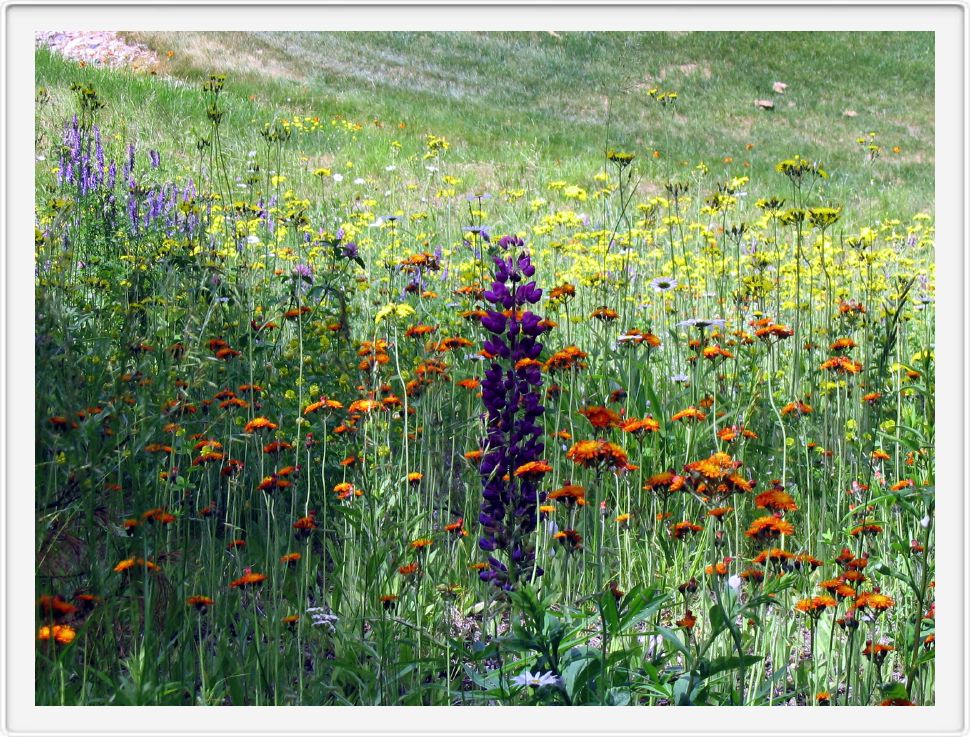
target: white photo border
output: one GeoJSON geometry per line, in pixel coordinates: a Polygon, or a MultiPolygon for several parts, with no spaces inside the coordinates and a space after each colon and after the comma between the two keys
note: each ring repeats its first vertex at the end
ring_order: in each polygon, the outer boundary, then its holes
{"type": "Polygon", "coordinates": [[[53,2],[1,1],[0,36],[3,40],[2,152],[3,295],[0,305],[0,381],[2,385],[0,442],[3,494],[0,613],[4,675],[0,676],[0,731],[6,735],[107,734],[465,735],[685,735],[739,734],[968,735],[968,531],[968,378],[970,306],[967,249],[967,2],[809,2],[785,4],[766,2],[613,2],[603,5],[565,1],[420,2],[290,2],[280,5],[252,2],[53,2]],[[790,711],[753,707],[636,710],[589,707],[569,709],[522,707],[235,707],[58,707],[34,705],[34,586],[33,493],[34,403],[33,244],[34,31],[41,30],[254,30],[692,30],[821,31],[840,30],[933,31],[936,39],[936,109],[937,449],[937,578],[937,642],[936,706],[901,709],[845,707],[790,711]]]}

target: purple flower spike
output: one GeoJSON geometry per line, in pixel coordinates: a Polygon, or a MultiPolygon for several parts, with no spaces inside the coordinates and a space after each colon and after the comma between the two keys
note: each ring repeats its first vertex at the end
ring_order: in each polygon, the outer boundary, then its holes
{"type": "MultiPolygon", "coordinates": [[[[481,320],[481,324],[491,335],[483,344],[484,351],[491,357],[482,382],[486,435],[483,445],[484,454],[479,467],[483,488],[482,506],[479,520],[484,530],[478,546],[489,554],[489,569],[480,573],[481,581],[491,582],[503,590],[512,590],[519,582],[543,574],[536,564],[533,539],[537,524],[537,509],[546,496],[540,488],[540,474],[515,475],[516,470],[528,463],[540,461],[544,448],[541,439],[543,429],[537,421],[544,411],[541,401],[542,373],[531,361],[538,360],[543,348],[537,339],[544,331],[540,317],[525,308],[538,302],[542,294],[534,282],[522,283],[536,272],[528,252],[521,250],[518,255],[494,258],[494,281],[483,297],[493,306],[481,320]]],[[[523,241],[512,236],[504,236],[498,244],[502,250],[523,249],[523,241]]]]}

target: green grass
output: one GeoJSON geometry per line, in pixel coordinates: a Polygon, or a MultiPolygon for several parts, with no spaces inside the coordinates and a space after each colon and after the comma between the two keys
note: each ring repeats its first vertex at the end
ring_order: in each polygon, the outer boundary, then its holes
{"type": "MultiPolygon", "coordinates": [[[[310,34],[272,33],[155,33],[134,35],[164,56],[171,49],[175,57],[162,63],[163,79],[87,69],[38,53],[37,83],[55,91],[59,114],[66,109],[65,87],[76,79],[92,79],[109,102],[109,114],[167,149],[179,150],[185,140],[163,140],[162,131],[204,130],[198,84],[210,73],[229,72],[226,99],[231,133],[244,133],[279,114],[340,115],[364,122],[378,119],[393,130],[403,121],[412,133],[431,131],[454,142],[453,158],[467,165],[469,186],[493,186],[527,178],[540,162],[554,162],[553,176],[587,176],[608,145],[646,156],[658,149],[662,157],[646,166],[644,190],[650,191],[683,168],[703,161],[727,177],[763,170],[796,153],[823,161],[832,176],[825,196],[850,208],[912,212],[933,207],[933,38],[922,33],[694,33],[690,34],[540,33],[350,33],[310,34]],[[884,151],[874,167],[858,166],[865,155],[855,139],[874,131],[884,151]],[[661,110],[645,93],[653,85],[679,92],[673,112],[661,110]],[[754,99],[774,99],[774,112],[755,108],[754,99]],[[771,91],[776,80],[790,85],[782,96],[771,91]],[[151,113],[136,119],[127,113],[134,108],[151,113]]],[[[383,166],[386,151],[368,144],[352,151],[321,147],[319,154],[350,154],[363,168],[383,166]]]]}

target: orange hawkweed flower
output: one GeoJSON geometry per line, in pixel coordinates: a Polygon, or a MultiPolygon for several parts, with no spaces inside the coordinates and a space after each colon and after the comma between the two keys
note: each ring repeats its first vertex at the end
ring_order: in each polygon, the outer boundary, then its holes
{"type": "Polygon", "coordinates": [[[262,584],[268,577],[264,574],[251,572],[247,572],[241,577],[233,581],[229,585],[230,588],[245,588],[254,587],[262,584]]]}
{"type": "Polygon", "coordinates": [[[851,598],[855,598],[856,594],[854,589],[843,581],[842,577],[823,581],[818,584],[818,587],[834,595],[840,599],[851,598]]]}
{"type": "Polygon", "coordinates": [[[677,626],[689,630],[695,626],[696,622],[696,617],[689,608],[682,618],[676,621],[677,626]]]}
{"type": "Polygon", "coordinates": [[[411,327],[405,332],[405,336],[409,338],[419,338],[433,333],[437,330],[436,326],[423,325],[419,324],[411,327]]]}
{"type": "Polygon", "coordinates": [[[573,369],[578,369],[585,368],[586,364],[583,359],[587,358],[589,355],[574,345],[571,345],[555,353],[547,360],[545,365],[547,371],[552,372],[573,369]]]}
{"type": "Polygon", "coordinates": [[[169,524],[175,521],[175,516],[166,511],[165,507],[159,507],[147,511],[142,514],[142,518],[146,521],[156,522],[162,524],[169,524]]]}
{"type": "Polygon", "coordinates": [[[280,478],[276,473],[263,478],[257,487],[258,490],[263,491],[270,491],[278,489],[283,489],[292,486],[291,482],[284,478],[280,478]]]}
{"type": "Polygon", "coordinates": [[[692,420],[698,422],[704,421],[707,417],[706,413],[700,410],[692,406],[673,414],[672,421],[692,420]]]}
{"type": "Polygon", "coordinates": [[[751,561],[756,564],[761,565],[765,565],[770,562],[779,564],[790,560],[794,557],[792,553],[779,548],[771,548],[762,551],[751,561]]]}
{"type": "Polygon", "coordinates": [[[885,611],[895,606],[895,602],[892,598],[876,591],[865,592],[858,595],[855,601],[855,607],[860,610],[868,608],[877,612],[885,611]]]}
{"type": "Polygon", "coordinates": [[[158,566],[150,561],[145,560],[141,558],[134,557],[120,561],[113,569],[115,572],[120,573],[140,566],[147,570],[157,570],[158,566]]]}
{"type": "Polygon", "coordinates": [[[51,627],[46,625],[39,628],[37,637],[38,641],[48,641],[52,640],[58,644],[67,645],[71,643],[76,637],[76,632],[74,628],[69,625],[64,625],[56,624],[51,627]]]}
{"type": "Polygon", "coordinates": [[[463,348],[469,347],[474,344],[469,339],[458,336],[445,338],[434,346],[435,352],[444,352],[456,350],[463,348]]]}
{"type": "Polygon", "coordinates": [[[279,426],[264,417],[256,417],[247,423],[244,428],[244,433],[251,434],[259,430],[276,430],[279,426]]]}
{"type": "Polygon", "coordinates": [[[301,532],[308,533],[318,528],[318,526],[315,521],[315,517],[312,513],[308,515],[300,518],[292,525],[294,530],[301,532]]]}
{"type": "Polygon", "coordinates": [[[906,488],[914,487],[914,482],[910,479],[903,479],[890,486],[889,489],[891,491],[900,491],[906,488]]]}
{"type": "Polygon", "coordinates": [[[419,569],[419,563],[411,563],[402,566],[398,568],[398,572],[402,575],[406,577],[410,576],[416,573],[419,569]]]}
{"type": "Polygon", "coordinates": [[[710,564],[705,567],[705,574],[711,576],[713,575],[726,576],[729,571],[726,559],[725,561],[721,561],[715,564],[710,564]]]}
{"type": "Polygon", "coordinates": [[[764,578],[764,572],[758,569],[753,568],[742,571],[739,575],[742,579],[750,581],[761,582],[764,578]]]}
{"type": "Polygon", "coordinates": [[[58,595],[42,595],[38,601],[38,608],[41,616],[45,619],[55,619],[55,621],[59,621],[77,612],[78,608],[74,605],[69,603],[58,595]]]}
{"type": "Polygon", "coordinates": [[[874,644],[870,641],[868,641],[862,653],[866,658],[874,661],[878,664],[883,663],[889,653],[894,651],[895,647],[890,645],[879,643],[874,644]]]}
{"type": "Polygon", "coordinates": [[[866,309],[864,305],[854,300],[845,301],[841,300],[838,307],[840,314],[847,315],[858,314],[862,314],[866,313],[866,309]]]}
{"type": "Polygon", "coordinates": [[[282,555],[279,560],[282,564],[291,566],[296,564],[301,560],[302,556],[299,552],[293,552],[282,555]]]}
{"type": "Polygon", "coordinates": [[[631,329],[617,339],[617,343],[636,346],[646,344],[650,349],[660,347],[662,343],[659,337],[652,333],[631,329]]]}
{"type": "Polygon", "coordinates": [[[788,521],[772,516],[767,516],[756,519],[752,522],[745,534],[748,537],[760,541],[774,540],[783,535],[789,536],[795,534],[794,526],[788,521]]]}
{"type": "Polygon", "coordinates": [[[590,316],[591,318],[606,322],[618,319],[619,315],[616,310],[604,306],[600,306],[593,311],[590,316]]]}
{"type": "Polygon", "coordinates": [[[612,410],[603,406],[596,406],[580,409],[579,413],[586,417],[594,428],[601,429],[615,427],[619,425],[621,421],[620,416],[612,410]]]}
{"type": "Polygon", "coordinates": [[[854,361],[845,356],[839,355],[825,361],[820,365],[820,369],[842,374],[857,374],[862,371],[863,366],[860,362],[854,361]]]}
{"type": "Polygon", "coordinates": [[[468,534],[463,525],[464,519],[459,517],[455,522],[444,525],[444,531],[458,537],[464,537],[468,534]]]}
{"type": "Polygon", "coordinates": [[[719,358],[727,359],[734,358],[734,354],[722,348],[718,345],[711,345],[713,346],[708,346],[703,349],[702,354],[705,359],[712,360],[719,358]]]}
{"type": "Polygon", "coordinates": [[[724,442],[733,442],[741,437],[748,439],[757,439],[758,435],[752,431],[742,426],[734,425],[736,426],[725,427],[720,429],[717,434],[718,438],[724,442]]]}
{"type": "Polygon", "coordinates": [[[730,475],[732,471],[740,467],[740,462],[733,460],[729,454],[722,452],[717,452],[708,458],[687,464],[684,468],[685,472],[698,475],[709,480],[720,480],[730,475]]]}
{"type": "Polygon", "coordinates": [[[637,436],[653,432],[659,432],[660,428],[659,422],[651,417],[646,417],[642,419],[631,418],[625,421],[620,424],[620,429],[624,432],[637,436]]]}
{"type": "Polygon", "coordinates": [[[780,324],[771,324],[755,329],[754,336],[768,342],[773,339],[778,341],[792,337],[794,334],[794,330],[788,326],[780,324]]]}
{"type": "Polygon", "coordinates": [[[456,382],[457,386],[470,390],[474,390],[479,388],[481,384],[480,380],[476,378],[467,378],[456,382]]]}
{"type": "Polygon", "coordinates": [[[531,480],[536,480],[540,478],[544,475],[553,471],[552,467],[544,460],[529,462],[520,466],[515,470],[513,475],[518,478],[523,478],[531,480]]]}
{"type": "Polygon", "coordinates": [[[868,535],[873,536],[883,531],[882,526],[874,523],[864,523],[855,527],[850,530],[850,536],[857,537],[860,535],[868,535]]]}
{"type": "Polygon", "coordinates": [[[195,608],[201,611],[203,611],[214,604],[214,600],[208,596],[198,595],[194,595],[186,598],[186,604],[195,608]]]}
{"type": "Polygon", "coordinates": [[[292,449],[293,445],[285,441],[273,441],[263,446],[263,452],[267,454],[277,454],[292,449]]]}
{"type": "Polygon", "coordinates": [[[415,540],[410,543],[410,547],[414,549],[419,550],[429,547],[433,544],[433,540],[429,538],[420,538],[415,540]]]}
{"type": "Polygon", "coordinates": [[[778,512],[785,511],[796,511],[798,507],[793,498],[780,488],[776,487],[755,496],[754,503],[756,508],[763,508],[778,512]]]}
{"type": "Polygon", "coordinates": [[[602,440],[585,440],[574,444],[566,453],[567,458],[577,464],[589,468],[595,468],[603,466],[613,468],[624,468],[628,466],[628,458],[624,450],[618,446],[602,440]]]}
{"type": "Polygon", "coordinates": [[[224,453],[207,451],[194,458],[191,465],[194,467],[200,466],[209,463],[213,463],[222,461],[224,457],[224,453]]]}
{"type": "Polygon", "coordinates": [[[377,401],[369,399],[355,400],[348,408],[348,412],[352,414],[365,414],[378,409],[382,407],[381,403],[377,401]]]}
{"type": "Polygon", "coordinates": [[[318,402],[312,403],[304,409],[304,416],[322,410],[336,410],[343,409],[343,404],[336,400],[330,399],[326,397],[322,397],[318,402]]]}
{"type": "Polygon", "coordinates": [[[811,597],[803,599],[796,603],[795,609],[801,612],[814,616],[816,616],[827,608],[838,606],[836,600],[830,596],[824,596],[811,597]]]}
{"type": "Polygon", "coordinates": [[[836,339],[830,346],[830,352],[836,352],[848,350],[857,346],[856,342],[852,339],[847,337],[836,339]]]}
{"type": "Polygon", "coordinates": [[[550,493],[547,498],[551,501],[561,501],[568,506],[583,506],[586,504],[585,493],[585,488],[577,485],[568,484],[550,493]]]}
{"type": "Polygon", "coordinates": [[[703,526],[687,521],[681,521],[670,526],[669,531],[672,538],[676,540],[682,540],[690,535],[703,530],[703,526]]]}
{"type": "Polygon", "coordinates": [[[553,301],[565,301],[576,296],[576,289],[571,283],[565,283],[552,289],[549,294],[549,299],[553,301]]]}
{"type": "Polygon", "coordinates": [[[570,552],[575,552],[582,548],[583,537],[576,531],[571,529],[566,529],[555,533],[553,537],[570,552]]]}
{"type": "Polygon", "coordinates": [[[237,458],[230,458],[225,464],[219,472],[221,476],[234,476],[242,470],[245,464],[237,458]]]}
{"type": "Polygon", "coordinates": [[[685,478],[670,471],[665,471],[653,475],[649,477],[644,487],[645,490],[658,491],[664,496],[668,496],[683,489],[685,484],[685,478]]]}
{"type": "Polygon", "coordinates": [[[710,517],[720,520],[732,512],[734,508],[730,506],[724,506],[709,510],[706,514],[710,517]]]}
{"type": "Polygon", "coordinates": [[[813,413],[812,407],[804,402],[798,400],[787,404],[779,411],[782,416],[794,415],[799,416],[813,413]]]}

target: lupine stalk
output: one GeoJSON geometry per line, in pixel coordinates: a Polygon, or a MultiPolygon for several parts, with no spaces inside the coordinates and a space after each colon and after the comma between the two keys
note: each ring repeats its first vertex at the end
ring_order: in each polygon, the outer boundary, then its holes
{"type": "MultiPolygon", "coordinates": [[[[481,578],[509,591],[523,578],[542,575],[542,570],[535,565],[535,548],[531,538],[537,527],[537,508],[546,495],[539,489],[539,474],[516,475],[516,471],[540,459],[543,453],[542,428],[537,422],[544,411],[541,401],[542,376],[537,360],[543,350],[538,338],[545,330],[540,317],[525,308],[538,302],[542,292],[530,278],[535,272],[529,252],[521,250],[517,256],[511,254],[494,257],[494,281],[484,297],[492,306],[480,322],[491,335],[484,343],[484,350],[492,359],[481,386],[485,406],[486,438],[480,471],[483,487],[483,498],[480,519],[483,529],[479,544],[481,549],[492,554],[488,560],[490,568],[479,573],[481,578]],[[506,552],[504,562],[496,555],[499,550],[506,552]]],[[[524,247],[520,239],[508,236],[498,243],[505,252],[524,247]]]]}

